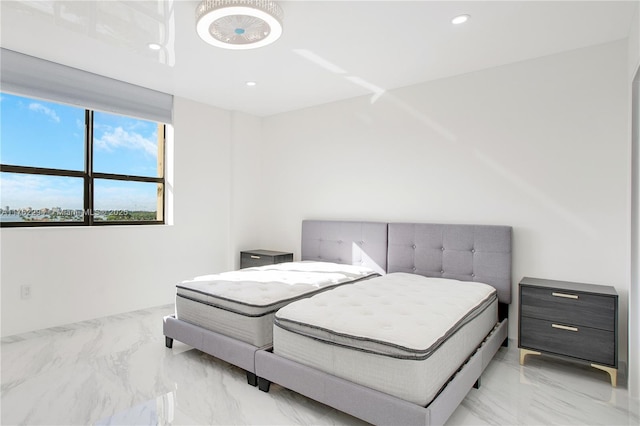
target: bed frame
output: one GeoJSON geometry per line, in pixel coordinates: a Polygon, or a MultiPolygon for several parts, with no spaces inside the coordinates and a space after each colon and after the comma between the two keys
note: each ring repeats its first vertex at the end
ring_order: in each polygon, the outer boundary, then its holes
{"type": "Polygon", "coordinates": [[[260,389],[268,393],[270,383],[273,382],[344,412],[374,424],[432,425],[444,424],[472,387],[479,387],[481,374],[501,346],[507,346],[508,317],[508,305],[511,301],[511,266],[512,228],[505,226],[390,223],[388,227],[388,272],[408,272],[428,276],[482,282],[492,285],[497,289],[499,302],[499,322],[477,349],[455,374],[431,403],[426,408],[303,365],[279,356],[268,350],[263,350],[255,352],[255,371],[260,389]]]}
{"type": "MultiPolygon", "coordinates": [[[[326,221],[308,220],[302,222],[301,260],[314,260],[370,267],[380,274],[384,274],[387,269],[388,223],[343,221],[326,221]]],[[[172,348],[174,339],[243,369],[246,371],[248,383],[254,387],[258,384],[255,365],[256,353],[270,349],[270,345],[263,347],[258,347],[178,319],[174,316],[166,316],[163,321],[163,330],[166,348],[172,348]]]]}

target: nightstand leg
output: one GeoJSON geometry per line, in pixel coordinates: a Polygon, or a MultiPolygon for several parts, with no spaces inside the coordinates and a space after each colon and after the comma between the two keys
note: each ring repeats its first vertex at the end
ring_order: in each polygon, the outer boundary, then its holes
{"type": "Polygon", "coordinates": [[[524,361],[526,356],[529,355],[541,355],[541,353],[536,351],[525,349],[520,348],[520,365],[524,365],[524,361]]]}
{"type": "Polygon", "coordinates": [[[599,365],[595,364],[591,364],[591,367],[596,368],[602,370],[606,372],[610,375],[612,387],[617,387],[617,369],[615,368],[604,366],[599,365]]]}

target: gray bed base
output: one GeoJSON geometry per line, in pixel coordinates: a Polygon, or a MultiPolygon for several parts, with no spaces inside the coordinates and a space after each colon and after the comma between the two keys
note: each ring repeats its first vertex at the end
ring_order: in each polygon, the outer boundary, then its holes
{"type": "Polygon", "coordinates": [[[259,389],[268,392],[271,381],[373,424],[412,425],[443,425],[472,388],[480,386],[480,376],[500,347],[507,345],[508,319],[508,305],[511,301],[512,228],[507,226],[388,223],[388,257],[387,272],[408,272],[431,277],[438,277],[469,281],[479,281],[493,286],[497,290],[499,302],[499,323],[436,397],[426,408],[306,366],[267,351],[255,352],[255,363],[259,389]]]}
{"type": "Polygon", "coordinates": [[[163,330],[165,337],[165,344],[167,348],[172,348],[174,339],[231,364],[238,366],[246,371],[247,381],[250,385],[255,386],[258,384],[257,377],[255,373],[255,354],[259,351],[269,349],[271,346],[261,347],[257,347],[248,343],[235,339],[177,319],[173,316],[166,316],[163,320],[163,330]]]}
{"type": "Polygon", "coordinates": [[[460,404],[472,387],[478,387],[481,375],[502,344],[507,340],[508,319],[504,319],[488,336],[480,347],[468,360],[432,402],[426,407],[421,406],[331,375],[276,355],[266,350],[256,352],[255,357],[256,373],[260,389],[267,392],[272,382],[341,411],[376,425],[443,425],[460,404]]]}
{"type": "Polygon", "coordinates": [[[472,388],[480,385],[480,376],[500,347],[507,345],[508,317],[508,305],[511,301],[511,266],[512,228],[504,226],[424,224],[317,221],[302,221],[302,260],[321,260],[360,265],[371,265],[371,261],[385,272],[407,271],[422,275],[484,282],[498,289],[500,322],[438,395],[426,408],[331,375],[273,354],[268,347],[260,348],[179,320],[171,316],[165,317],[163,327],[167,347],[171,347],[175,339],[246,370],[248,383],[267,392],[271,381],[344,412],[374,424],[431,425],[444,424],[472,388]],[[386,237],[380,238],[382,229],[386,237]],[[361,247],[357,251],[349,248],[361,247]]]}
{"type": "MultiPolygon", "coordinates": [[[[370,267],[380,273],[384,273],[387,269],[388,223],[371,222],[306,220],[302,222],[301,260],[314,260],[370,267]]],[[[267,349],[271,346],[258,347],[178,319],[173,316],[166,316],[163,321],[163,330],[166,348],[172,348],[174,340],[180,341],[201,351],[246,370],[247,382],[255,387],[258,383],[255,371],[255,356],[258,351],[267,349]]]]}

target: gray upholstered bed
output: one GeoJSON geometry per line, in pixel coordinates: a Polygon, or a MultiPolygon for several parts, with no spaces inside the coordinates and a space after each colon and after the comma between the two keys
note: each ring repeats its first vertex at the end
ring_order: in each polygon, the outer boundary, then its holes
{"type": "MultiPolygon", "coordinates": [[[[301,302],[294,302],[281,310],[283,318],[276,322],[274,350],[263,350],[255,352],[255,370],[261,390],[268,391],[271,381],[374,424],[443,424],[473,386],[479,384],[480,376],[501,345],[507,342],[507,319],[508,305],[511,301],[511,228],[504,226],[489,226],[389,223],[388,228],[388,276],[373,279],[359,286],[364,291],[371,291],[375,282],[389,283],[388,277],[395,275],[395,282],[410,281],[411,276],[437,277],[440,283],[475,282],[491,285],[494,301],[483,306],[493,306],[494,312],[486,308],[476,318],[484,318],[482,328],[471,329],[463,340],[476,333],[474,345],[454,369],[450,377],[446,377],[434,396],[422,401],[422,395],[402,397],[402,390],[394,392],[380,388],[379,380],[363,377],[372,372],[380,377],[380,366],[387,368],[382,372],[383,379],[401,370],[414,371],[425,379],[408,377],[401,380],[412,381],[419,393],[429,371],[419,364],[420,360],[405,356],[384,357],[374,351],[380,344],[360,336],[344,335],[322,327],[292,320],[299,305],[305,303],[302,313],[316,301],[326,304],[358,294],[358,284],[334,290],[301,302]],[[366,345],[350,351],[352,340],[364,340],[366,345]],[[323,363],[320,354],[325,352],[331,361],[323,363]]],[[[434,353],[445,348],[450,340],[446,340],[434,353]]],[[[380,297],[388,294],[381,290],[372,296],[380,297]]],[[[474,327],[478,321],[474,320],[463,327],[474,327]]],[[[448,347],[449,354],[456,354],[458,349],[448,347]]],[[[356,311],[369,315],[361,306],[356,311]]],[[[403,387],[403,381],[389,386],[403,387]]],[[[376,317],[384,315],[383,311],[377,310],[376,317]]],[[[357,322],[355,307],[352,319],[357,322]]],[[[460,334],[457,328],[452,335],[460,334]]]]}
{"type": "MultiPolygon", "coordinates": [[[[314,268],[324,265],[342,264],[370,268],[381,275],[387,270],[387,223],[342,221],[304,221],[302,225],[301,258],[304,264],[298,262],[273,266],[259,271],[255,268],[212,276],[213,281],[225,278],[226,294],[218,287],[216,295],[206,292],[208,276],[178,284],[176,298],[176,315],[165,317],[163,325],[166,346],[171,349],[174,339],[246,370],[248,382],[254,386],[258,383],[255,371],[255,352],[271,348],[271,333],[274,313],[277,309],[298,298],[311,296],[314,292],[325,291],[334,285],[290,297],[289,288],[298,287],[304,282],[293,281],[294,273],[308,277],[310,262],[314,268]],[[269,303],[251,304],[251,297],[246,298],[252,290],[265,294],[279,284],[282,290],[271,295],[283,295],[278,299],[270,299],[269,303]],[[251,282],[255,274],[271,273],[269,280],[276,274],[285,277],[286,283],[265,283],[251,282]],[[244,288],[244,299],[231,297],[235,288],[244,288]]],[[[355,276],[352,281],[359,281],[355,276]]]]}

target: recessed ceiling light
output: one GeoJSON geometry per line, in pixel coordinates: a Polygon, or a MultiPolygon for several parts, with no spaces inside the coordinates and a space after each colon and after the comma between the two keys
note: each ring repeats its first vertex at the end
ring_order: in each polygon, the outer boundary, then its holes
{"type": "Polygon", "coordinates": [[[257,82],[253,81],[248,81],[244,84],[249,87],[253,87],[257,85],[257,82]]]}
{"type": "Polygon", "coordinates": [[[153,43],[148,43],[148,48],[152,50],[159,50],[163,47],[160,44],[151,42],[153,43]]]}
{"type": "Polygon", "coordinates": [[[454,24],[456,25],[464,23],[470,18],[470,15],[465,14],[454,17],[451,21],[453,25],[454,24]]]}

